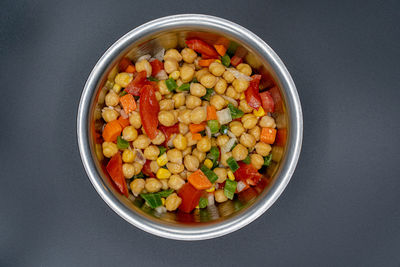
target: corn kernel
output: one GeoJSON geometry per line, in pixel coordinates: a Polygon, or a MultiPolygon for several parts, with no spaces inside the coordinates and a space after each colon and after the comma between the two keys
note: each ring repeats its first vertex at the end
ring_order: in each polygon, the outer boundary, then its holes
{"type": "Polygon", "coordinates": [[[229,179],[233,181],[235,180],[235,177],[232,171],[230,170],[228,170],[227,174],[229,179]]]}
{"type": "Polygon", "coordinates": [[[165,198],[161,198],[162,204],[164,207],[166,199],[165,198]]]}
{"type": "Polygon", "coordinates": [[[160,168],[157,172],[156,174],[157,178],[162,179],[167,179],[171,176],[171,172],[168,170],[164,168],[160,168]]]}
{"type": "Polygon", "coordinates": [[[261,117],[265,115],[265,112],[263,108],[261,107],[260,106],[258,110],[253,110],[253,114],[258,117],[261,117]]]}
{"type": "Polygon", "coordinates": [[[118,94],[120,92],[121,88],[121,86],[117,84],[114,84],[114,86],[112,88],[113,91],[118,94]]]}
{"type": "Polygon", "coordinates": [[[200,208],[198,204],[196,207],[196,209],[199,209],[200,208]]]}
{"type": "Polygon", "coordinates": [[[221,60],[215,60],[215,62],[220,63],[221,63],[221,60]]]}
{"type": "Polygon", "coordinates": [[[206,159],[204,162],[204,164],[207,168],[211,169],[213,166],[213,164],[211,160],[210,159],[206,159]]]}
{"type": "Polygon", "coordinates": [[[126,73],[127,72],[123,72],[118,74],[117,75],[115,78],[115,83],[125,88],[132,80],[133,78],[132,74],[126,73]]]}
{"type": "Polygon", "coordinates": [[[157,161],[157,163],[160,167],[166,165],[168,162],[168,158],[166,153],[163,153],[162,155],[158,157],[156,161],[157,161]]]}
{"type": "Polygon", "coordinates": [[[205,191],[210,193],[215,191],[215,187],[214,186],[210,187],[212,188],[206,189],[207,190],[205,191]]]}
{"type": "Polygon", "coordinates": [[[175,80],[179,79],[180,75],[180,71],[176,70],[177,71],[173,71],[169,76],[169,78],[171,78],[175,80]]]}
{"type": "Polygon", "coordinates": [[[241,100],[245,99],[245,95],[243,91],[240,96],[240,100],[241,100]]]}

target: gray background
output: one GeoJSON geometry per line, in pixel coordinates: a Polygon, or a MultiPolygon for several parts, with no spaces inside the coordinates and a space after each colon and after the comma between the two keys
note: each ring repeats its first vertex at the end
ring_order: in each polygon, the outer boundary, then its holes
{"type": "Polygon", "coordinates": [[[400,118],[399,47],[400,1],[394,1],[187,1],[127,1],[123,2],[111,1],[2,1],[0,5],[0,176],[0,266],[234,266],[400,266],[400,159],[399,154],[400,118]],[[243,229],[222,238],[198,242],[173,241],[153,236],[133,227],[118,216],[100,199],[87,178],[80,160],[76,140],[76,112],[81,91],[91,69],[105,50],[121,36],[136,26],[158,17],[178,13],[203,13],[220,16],[240,24],[256,33],[270,45],[284,61],[296,82],[304,111],[304,142],[299,164],[290,184],[277,202],[261,217],[243,229]]]}

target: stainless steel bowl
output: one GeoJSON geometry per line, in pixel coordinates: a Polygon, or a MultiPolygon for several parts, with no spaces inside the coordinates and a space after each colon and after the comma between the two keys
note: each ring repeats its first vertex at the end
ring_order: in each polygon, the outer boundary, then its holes
{"type": "Polygon", "coordinates": [[[208,239],[224,235],[239,229],[253,221],[267,210],[278,198],[288,183],[295,169],[301,149],[303,126],[301,105],[295,85],[283,62],[267,44],[249,30],[227,20],[207,15],[187,14],[165,17],[149,22],[132,30],[117,41],[107,50],[94,67],[86,83],[80,100],[77,121],[77,134],[81,158],[89,179],[103,200],[118,214],[128,222],[147,232],[167,238],[185,240],[197,240],[208,239]],[[264,77],[262,87],[267,88],[276,86],[275,96],[279,99],[276,110],[273,114],[276,120],[279,133],[279,143],[273,150],[273,163],[267,170],[265,174],[268,179],[264,179],[260,186],[250,190],[235,201],[230,201],[202,210],[198,210],[191,214],[173,213],[158,214],[148,209],[139,198],[134,200],[121,196],[113,187],[104,168],[99,141],[95,138],[99,133],[102,125],[100,111],[103,104],[106,91],[117,70],[117,64],[122,57],[127,56],[134,60],[140,56],[148,53],[153,54],[163,48],[182,47],[186,38],[196,36],[209,41],[215,40],[221,36],[237,43],[245,54],[246,61],[264,77]]]}

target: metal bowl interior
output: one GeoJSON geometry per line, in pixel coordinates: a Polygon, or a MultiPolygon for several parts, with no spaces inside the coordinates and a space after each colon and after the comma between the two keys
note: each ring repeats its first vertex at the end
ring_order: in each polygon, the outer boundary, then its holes
{"type": "Polygon", "coordinates": [[[81,97],[78,114],[78,142],[83,163],[91,182],[100,195],[113,210],[130,223],[148,232],[168,238],[187,240],[207,239],[223,235],[238,229],[254,220],[270,207],[283,191],[290,179],[297,163],[300,151],[302,138],[302,115],[300,103],[294,83],[283,63],[270,47],[254,34],[240,26],[224,19],[203,15],[177,15],[154,20],[139,27],[128,33],[111,46],[97,63],[88,79],[81,97]],[[104,105],[104,98],[117,72],[117,64],[124,56],[134,60],[145,54],[154,54],[163,48],[182,48],[186,39],[191,37],[199,37],[211,43],[221,37],[236,43],[242,51],[246,62],[252,66],[256,73],[262,74],[262,91],[273,88],[276,107],[273,115],[276,120],[278,131],[278,140],[272,151],[272,163],[265,173],[265,177],[258,186],[246,191],[236,199],[187,214],[176,212],[159,214],[148,208],[140,198],[133,200],[120,195],[113,186],[105,170],[104,160],[101,155],[101,142],[98,137],[102,126],[101,111],[104,105]]]}

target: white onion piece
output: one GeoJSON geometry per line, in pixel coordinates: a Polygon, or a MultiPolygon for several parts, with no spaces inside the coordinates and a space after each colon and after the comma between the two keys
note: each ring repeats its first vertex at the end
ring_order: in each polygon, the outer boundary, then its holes
{"type": "Polygon", "coordinates": [[[214,133],[214,137],[217,137],[222,134],[219,132],[215,134],[214,133]]]}
{"type": "Polygon", "coordinates": [[[121,109],[120,112],[120,116],[121,114],[122,118],[127,119],[129,117],[124,110],[125,109],[121,109]]]}
{"type": "Polygon", "coordinates": [[[160,207],[155,208],[155,211],[160,214],[164,213],[168,210],[165,209],[167,208],[163,206],[158,206],[160,207]]]}
{"type": "Polygon", "coordinates": [[[248,76],[244,74],[233,68],[226,68],[226,70],[227,70],[233,74],[236,79],[243,79],[249,81],[253,80],[248,76]]]}
{"type": "MultiPolygon", "coordinates": [[[[129,194],[128,199],[133,202],[135,200],[135,196],[133,194],[129,194]]],[[[128,187],[129,189],[129,184],[128,187]]]]}
{"type": "Polygon", "coordinates": [[[156,79],[160,80],[164,80],[168,79],[168,76],[166,72],[164,71],[166,70],[162,70],[158,72],[155,76],[156,79]]]}
{"type": "Polygon", "coordinates": [[[143,60],[150,60],[151,56],[150,54],[146,54],[138,58],[136,62],[139,62],[143,60]]]}
{"type": "Polygon", "coordinates": [[[243,181],[239,181],[237,184],[237,191],[240,192],[246,187],[246,185],[243,181]]]}
{"type": "Polygon", "coordinates": [[[118,112],[122,111],[120,110],[122,109],[118,106],[117,106],[112,109],[116,110],[118,112]]]}
{"type": "Polygon", "coordinates": [[[230,152],[236,141],[236,138],[231,138],[221,149],[221,154],[226,154],[224,153],[230,152]]]}
{"type": "Polygon", "coordinates": [[[141,164],[142,165],[144,165],[146,161],[146,160],[141,150],[139,149],[135,149],[136,153],[135,161],[141,164]]]}
{"type": "Polygon", "coordinates": [[[211,139],[211,129],[207,126],[206,125],[205,129],[207,137],[211,139]]]}
{"type": "Polygon", "coordinates": [[[226,124],[232,121],[232,119],[230,111],[228,108],[226,108],[216,112],[219,123],[222,125],[226,124]]]}
{"type": "Polygon", "coordinates": [[[232,138],[236,139],[236,137],[232,132],[228,130],[227,133],[228,136],[232,138]]]}
{"type": "Polygon", "coordinates": [[[167,143],[168,148],[169,147],[173,147],[173,140],[175,139],[176,135],[177,134],[172,134],[174,135],[171,135],[170,139],[167,143]]]}
{"type": "Polygon", "coordinates": [[[165,52],[165,49],[164,48],[160,48],[162,49],[158,51],[158,52],[154,54],[154,58],[160,61],[163,61],[164,56],[165,52]]]}
{"type": "Polygon", "coordinates": [[[223,98],[234,105],[236,107],[238,106],[238,102],[234,99],[230,97],[223,95],[222,96],[223,98]]]}
{"type": "Polygon", "coordinates": [[[210,206],[214,205],[215,201],[214,203],[214,195],[213,193],[209,193],[207,199],[208,201],[208,205],[206,206],[210,206]]]}
{"type": "MultiPolygon", "coordinates": [[[[219,188],[219,184],[217,183],[216,182],[214,186],[217,191],[219,188]]],[[[219,167],[224,167],[224,166],[220,164],[219,167]]]]}

